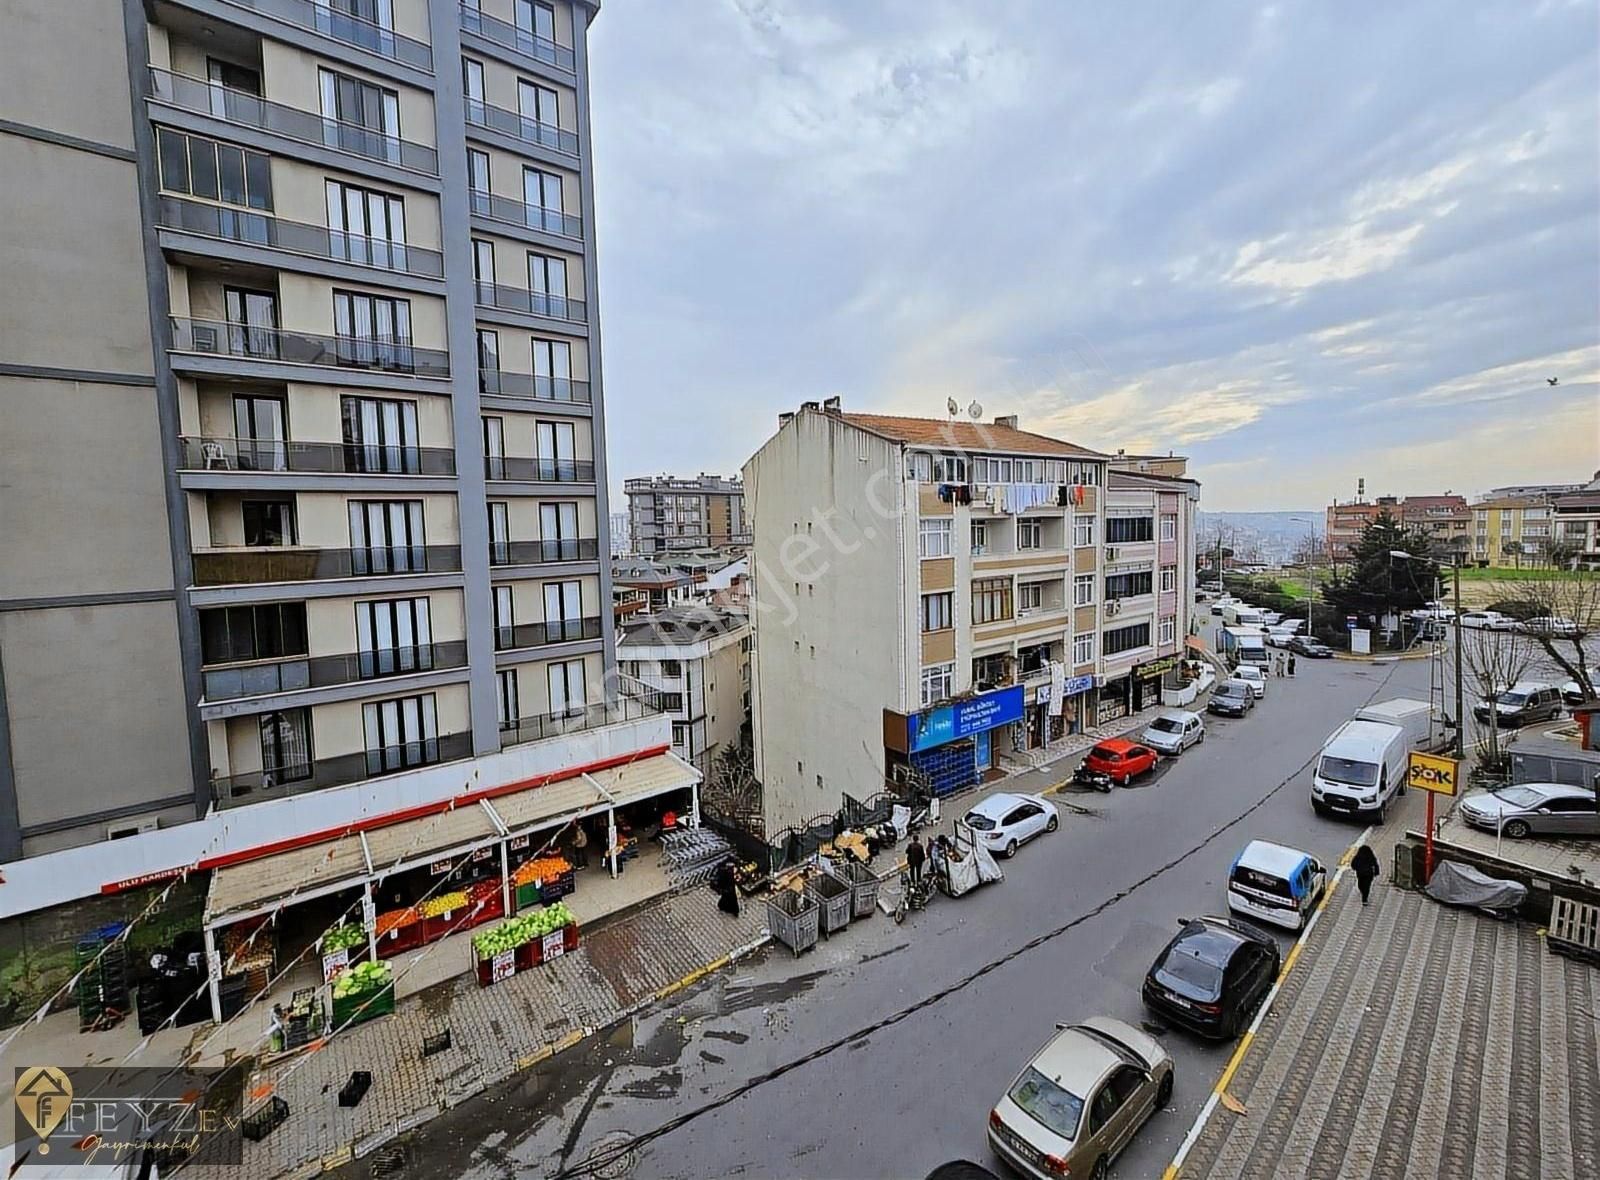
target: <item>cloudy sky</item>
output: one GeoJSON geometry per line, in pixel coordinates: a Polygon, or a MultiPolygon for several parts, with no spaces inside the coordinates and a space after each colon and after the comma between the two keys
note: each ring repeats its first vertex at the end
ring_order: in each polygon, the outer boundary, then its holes
{"type": "Polygon", "coordinates": [[[606,0],[590,40],[609,449],[615,485],[632,473],[734,471],[772,431],[778,411],[837,393],[851,409],[943,416],[948,396],[1099,449],[1175,449],[1192,457],[1211,510],[1307,507],[1350,496],[1360,475],[1371,492],[1478,492],[1500,483],[1586,479],[1600,464],[1600,13],[1596,1],[1216,4],[1083,4],[1045,0],[606,0]]]}

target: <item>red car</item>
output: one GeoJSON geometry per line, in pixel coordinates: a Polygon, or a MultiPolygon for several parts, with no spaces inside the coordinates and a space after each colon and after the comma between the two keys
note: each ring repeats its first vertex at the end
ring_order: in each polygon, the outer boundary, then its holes
{"type": "Polygon", "coordinates": [[[1103,740],[1091,750],[1085,760],[1084,765],[1088,769],[1105,773],[1119,784],[1125,785],[1133,778],[1153,770],[1158,763],[1158,755],[1153,749],[1128,740],[1119,738],[1103,740]]]}

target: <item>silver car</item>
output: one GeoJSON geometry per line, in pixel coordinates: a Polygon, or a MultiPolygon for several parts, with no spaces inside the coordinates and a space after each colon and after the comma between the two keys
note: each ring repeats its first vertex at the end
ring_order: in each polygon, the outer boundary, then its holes
{"type": "Polygon", "coordinates": [[[1181,710],[1171,710],[1158,715],[1141,734],[1139,741],[1165,755],[1178,755],[1191,746],[1203,742],[1205,735],[1204,719],[1197,713],[1181,710]]]}
{"type": "Polygon", "coordinates": [[[1516,839],[1536,834],[1558,836],[1600,836],[1600,815],[1594,790],[1584,787],[1553,783],[1524,783],[1466,796],[1459,805],[1461,816],[1470,826],[1516,839]]]}

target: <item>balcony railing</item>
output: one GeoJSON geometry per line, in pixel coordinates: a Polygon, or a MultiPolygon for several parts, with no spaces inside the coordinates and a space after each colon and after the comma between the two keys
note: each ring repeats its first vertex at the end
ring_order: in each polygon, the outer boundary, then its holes
{"type": "Polygon", "coordinates": [[[597,561],[599,555],[597,539],[552,539],[536,541],[489,541],[490,566],[498,566],[583,561],[597,561]]]}
{"type": "Polygon", "coordinates": [[[283,250],[314,257],[433,278],[443,277],[443,256],[437,251],[279,218],[275,215],[162,196],[158,201],[157,222],[163,227],[216,239],[283,250]]]}
{"type": "Polygon", "coordinates": [[[424,573],[459,572],[461,568],[459,545],[433,545],[328,549],[289,547],[241,547],[204,550],[192,554],[195,585],[204,586],[305,581],[424,573]]]}
{"type": "Polygon", "coordinates": [[[466,667],[466,645],[463,640],[331,655],[288,657],[270,662],[254,662],[242,665],[201,668],[205,699],[212,702],[347,684],[401,675],[466,667]]]}
{"type": "Polygon", "coordinates": [[[575,69],[574,51],[501,19],[481,12],[478,8],[462,4],[460,10],[461,28],[467,32],[476,34],[499,45],[515,50],[539,61],[570,71],[575,69]]]}
{"type": "Polygon", "coordinates": [[[559,620],[494,627],[495,650],[509,650],[538,647],[553,644],[598,639],[601,635],[601,619],[597,616],[567,620],[559,620]]]}
{"type": "Polygon", "coordinates": [[[212,778],[211,782],[213,797],[218,808],[223,809],[359,782],[424,766],[472,757],[471,733],[456,733],[386,747],[382,749],[336,756],[273,769],[212,778]]]}
{"type": "Polygon", "coordinates": [[[465,117],[467,123],[497,131],[527,143],[545,147],[572,156],[578,155],[578,141],[576,133],[505,108],[470,98],[465,100],[465,117]]]}
{"type": "Polygon", "coordinates": [[[572,379],[533,375],[504,370],[479,368],[480,393],[558,402],[589,403],[591,399],[589,383],[572,379]]]}
{"type": "Polygon", "coordinates": [[[595,477],[594,462],[570,459],[485,456],[484,461],[486,479],[493,480],[542,482],[592,482],[595,477]]]}
{"type": "Polygon", "coordinates": [[[180,440],[183,452],[182,469],[191,470],[450,476],[455,474],[455,453],[449,448],[353,443],[312,442],[186,436],[180,440]]]}
{"type": "Polygon", "coordinates": [[[520,718],[501,725],[501,741],[504,746],[517,745],[659,715],[665,711],[660,706],[659,695],[621,695],[616,700],[555,713],[520,718]]]}
{"type": "Polygon", "coordinates": [[[476,215],[507,224],[527,227],[574,239],[581,239],[583,235],[582,220],[580,216],[528,203],[518,199],[476,189],[469,189],[471,212],[476,215]]]}
{"type": "Polygon", "coordinates": [[[475,281],[475,294],[478,305],[580,323],[587,323],[586,303],[566,296],[549,294],[500,284],[475,281]]]}
{"type": "Polygon", "coordinates": [[[317,113],[264,99],[248,92],[151,66],[152,96],[159,101],[246,127],[262,130],[307,144],[322,146],[434,176],[439,174],[437,153],[434,148],[363,126],[324,117],[317,113]]]}
{"type": "Polygon", "coordinates": [[[176,351],[229,356],[239,358],[311,365],[372,370],[430,377],[449,376],[449,355],[444,351],[417,347],[406,337],[338,337],[218,321],[172,317],[173,347],[176,351]]]}
{"type": "Polygon", "coordinates": [[[284,21],[409,66],[431,72],[433,64],[431,49],[427,43],[395,32],[385,27],[335,8],[324,0],[233,0],[238,3],[284,21]]]}

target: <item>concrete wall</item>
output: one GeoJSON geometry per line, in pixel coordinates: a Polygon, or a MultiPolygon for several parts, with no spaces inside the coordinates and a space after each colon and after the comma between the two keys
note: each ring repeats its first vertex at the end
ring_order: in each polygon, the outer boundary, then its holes
{"type": "MultiPolygon", "coordinates": [[[[133,146],[121,0],[75,0],[71,3],[25,2],[4,5],[5,68],[0,70],[0,110],[8,120],[130,150],[133,146]]],[[[47,177],[15,172],[0,165],[0,176],[27,176],[30,187],[47,177]]],[[[15,222],[9,222],[0,244],[15,241],[15,222]]],[[[131,201],[132,168],[125,168],[131,201]]],[[[41,200],[40,212],[48,212],[53,206],[41,200]]],[[[129,248],[138,253],[137,236],[129,248]]]]}

